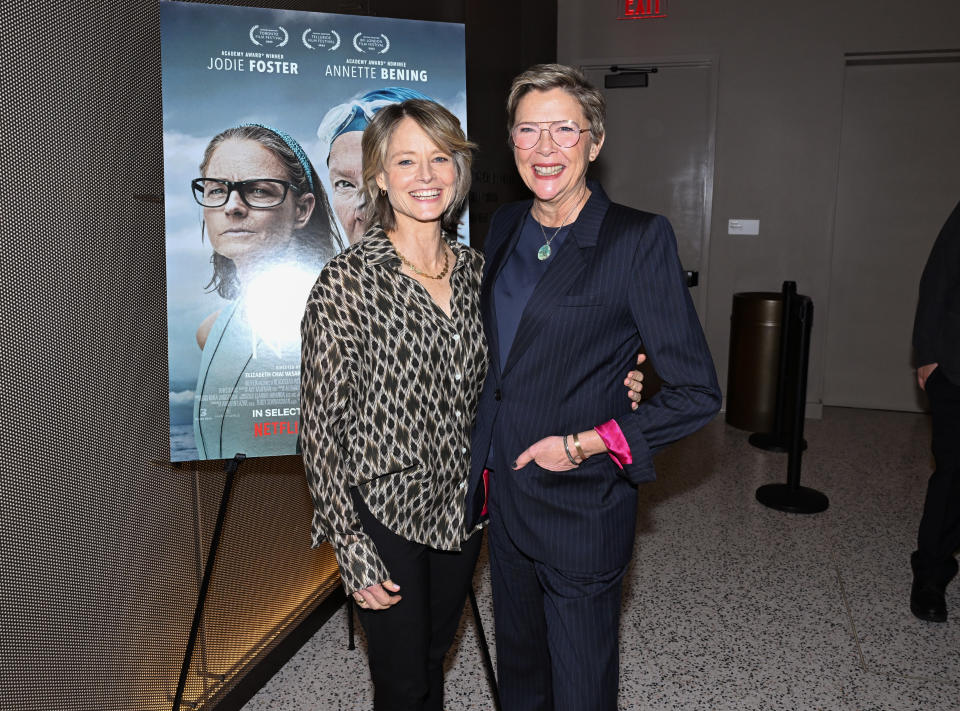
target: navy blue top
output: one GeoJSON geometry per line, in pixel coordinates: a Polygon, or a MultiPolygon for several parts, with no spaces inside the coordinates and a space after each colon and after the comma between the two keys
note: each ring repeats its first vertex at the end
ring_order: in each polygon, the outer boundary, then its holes
{"type": "Polygon", "coordinates": [[[544,231],[549,238],[557,228],[541,227],[528,210],[515,250],[509,256],[494,285],[493,294],[497,318],[500,363],[505,364],[525,307],[538,282],[554,260],[570,231],[572,225],[563,226],[550,242],[551,256],[541,262],[538,258],[538,251],[545,243],[544,231]]]}

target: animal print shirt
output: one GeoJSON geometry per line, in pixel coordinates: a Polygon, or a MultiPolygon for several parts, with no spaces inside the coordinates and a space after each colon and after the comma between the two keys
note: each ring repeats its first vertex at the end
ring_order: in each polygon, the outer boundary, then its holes
{"type": "Polygon", "coordinates": [[[347,593],[390,579],[390,573],[362,528],[350,497],[354,486],[377,520],[401,537],[442,550],[457,550],[471,531],[465,529],[465,499],[470,461],[470,436],[487,363],[487,350],[480,316],[479,295],[483,255],[449,236],[444,236],[456,258],[450,277],[452,317],[447,317],[416,280],[400,272],[400,258],[380,226],[371,228],[360,242],[333,258],[323,269],[309,297],[302,323],[301,398],[301,445],[307,478],[315,507],[312,528],[313,546],[329,539],[335,551],[347,593]]]}

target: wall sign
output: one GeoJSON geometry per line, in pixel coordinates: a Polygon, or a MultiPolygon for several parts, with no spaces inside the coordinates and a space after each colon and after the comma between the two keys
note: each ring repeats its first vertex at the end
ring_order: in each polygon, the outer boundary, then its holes
{"type": "Polygon", "coordinates": [[[662,18],[667,16],[667,0],[618,0],[617,4],[618,14],[617,20],[653,19],[656,18],[662,18]]]}

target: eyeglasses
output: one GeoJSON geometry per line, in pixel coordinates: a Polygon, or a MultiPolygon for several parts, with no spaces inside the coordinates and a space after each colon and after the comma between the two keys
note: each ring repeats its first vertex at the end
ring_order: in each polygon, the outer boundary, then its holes
{"type": "Polygon", "coordinates": [[[231,192],[236,190],[244,204],[251,208],[260,209],[275,207],[283,203],[290,189],[300,192],[291,182],[275,179],[252,179],[239,181],[205,178],[200,178],[192,180],[191,185],[196,202],[205,207],[219,207],[227,204],[231,192]]]}
{"type": "Polygon", "coordinates": [[[524,150],[532,148],[538,143],[543,131],[547,131],[556,145],[565,148],[570,148],[576,145],[579,141],[582,133],[591,129],[581,129],[574,120],[562,120],[553,122],[521,123],[514,126],[510,133],[511,141],[516,148],[524,150]]]}

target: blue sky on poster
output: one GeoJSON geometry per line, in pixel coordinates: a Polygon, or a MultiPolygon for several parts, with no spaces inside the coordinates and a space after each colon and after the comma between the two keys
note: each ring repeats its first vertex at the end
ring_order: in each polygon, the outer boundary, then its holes
{"type": "Polygon", "coordinates": [[[168,325],[172,421],[188,419],[201,355],[194,336],[201,321],[225,304],[219,296],[203,292],[211,274],[209,241],[201,241],[202,212],[190,194],[189,181],[199,175],[198,166],[208,140],[225,128],[248,122],[264,123],[287,131],[302,144],[330,193],[325,164],[328,147],[317,138],[317,127],[328,109],[368,90],[388,86],[404,86],[419,90],[448,107],[466,128],[464,45],[463,26],[458,24],[171,2],[161,2],[163,87],[164,177],[167,251],[168,325]],[[288,74],[255,71],[246,52],[283,55],[279,58],[261,57],[262,61],[287,62],[288,74]],[[391,70],[388,61],[411,77],[426,77],[426,81],[381,78],[381,72],[391,70]],[[365,67],[360,77],[330,76],[349,67],[365,67]],[[234,59],[245,71],[211,69],[211,65],[230,65],[223,59],[234,59]],[[321,33],[328,42],[339,36],[339,46],[334,50],[322,46],[321,33]],[[282,48],[265,44],[286,34],[287,40],[282,48]],[[314,49],[309,49],[302,39],[309,28],[314,49]],[[353,42],[365,43],[371,52],[357,52],[353,42]]]}

